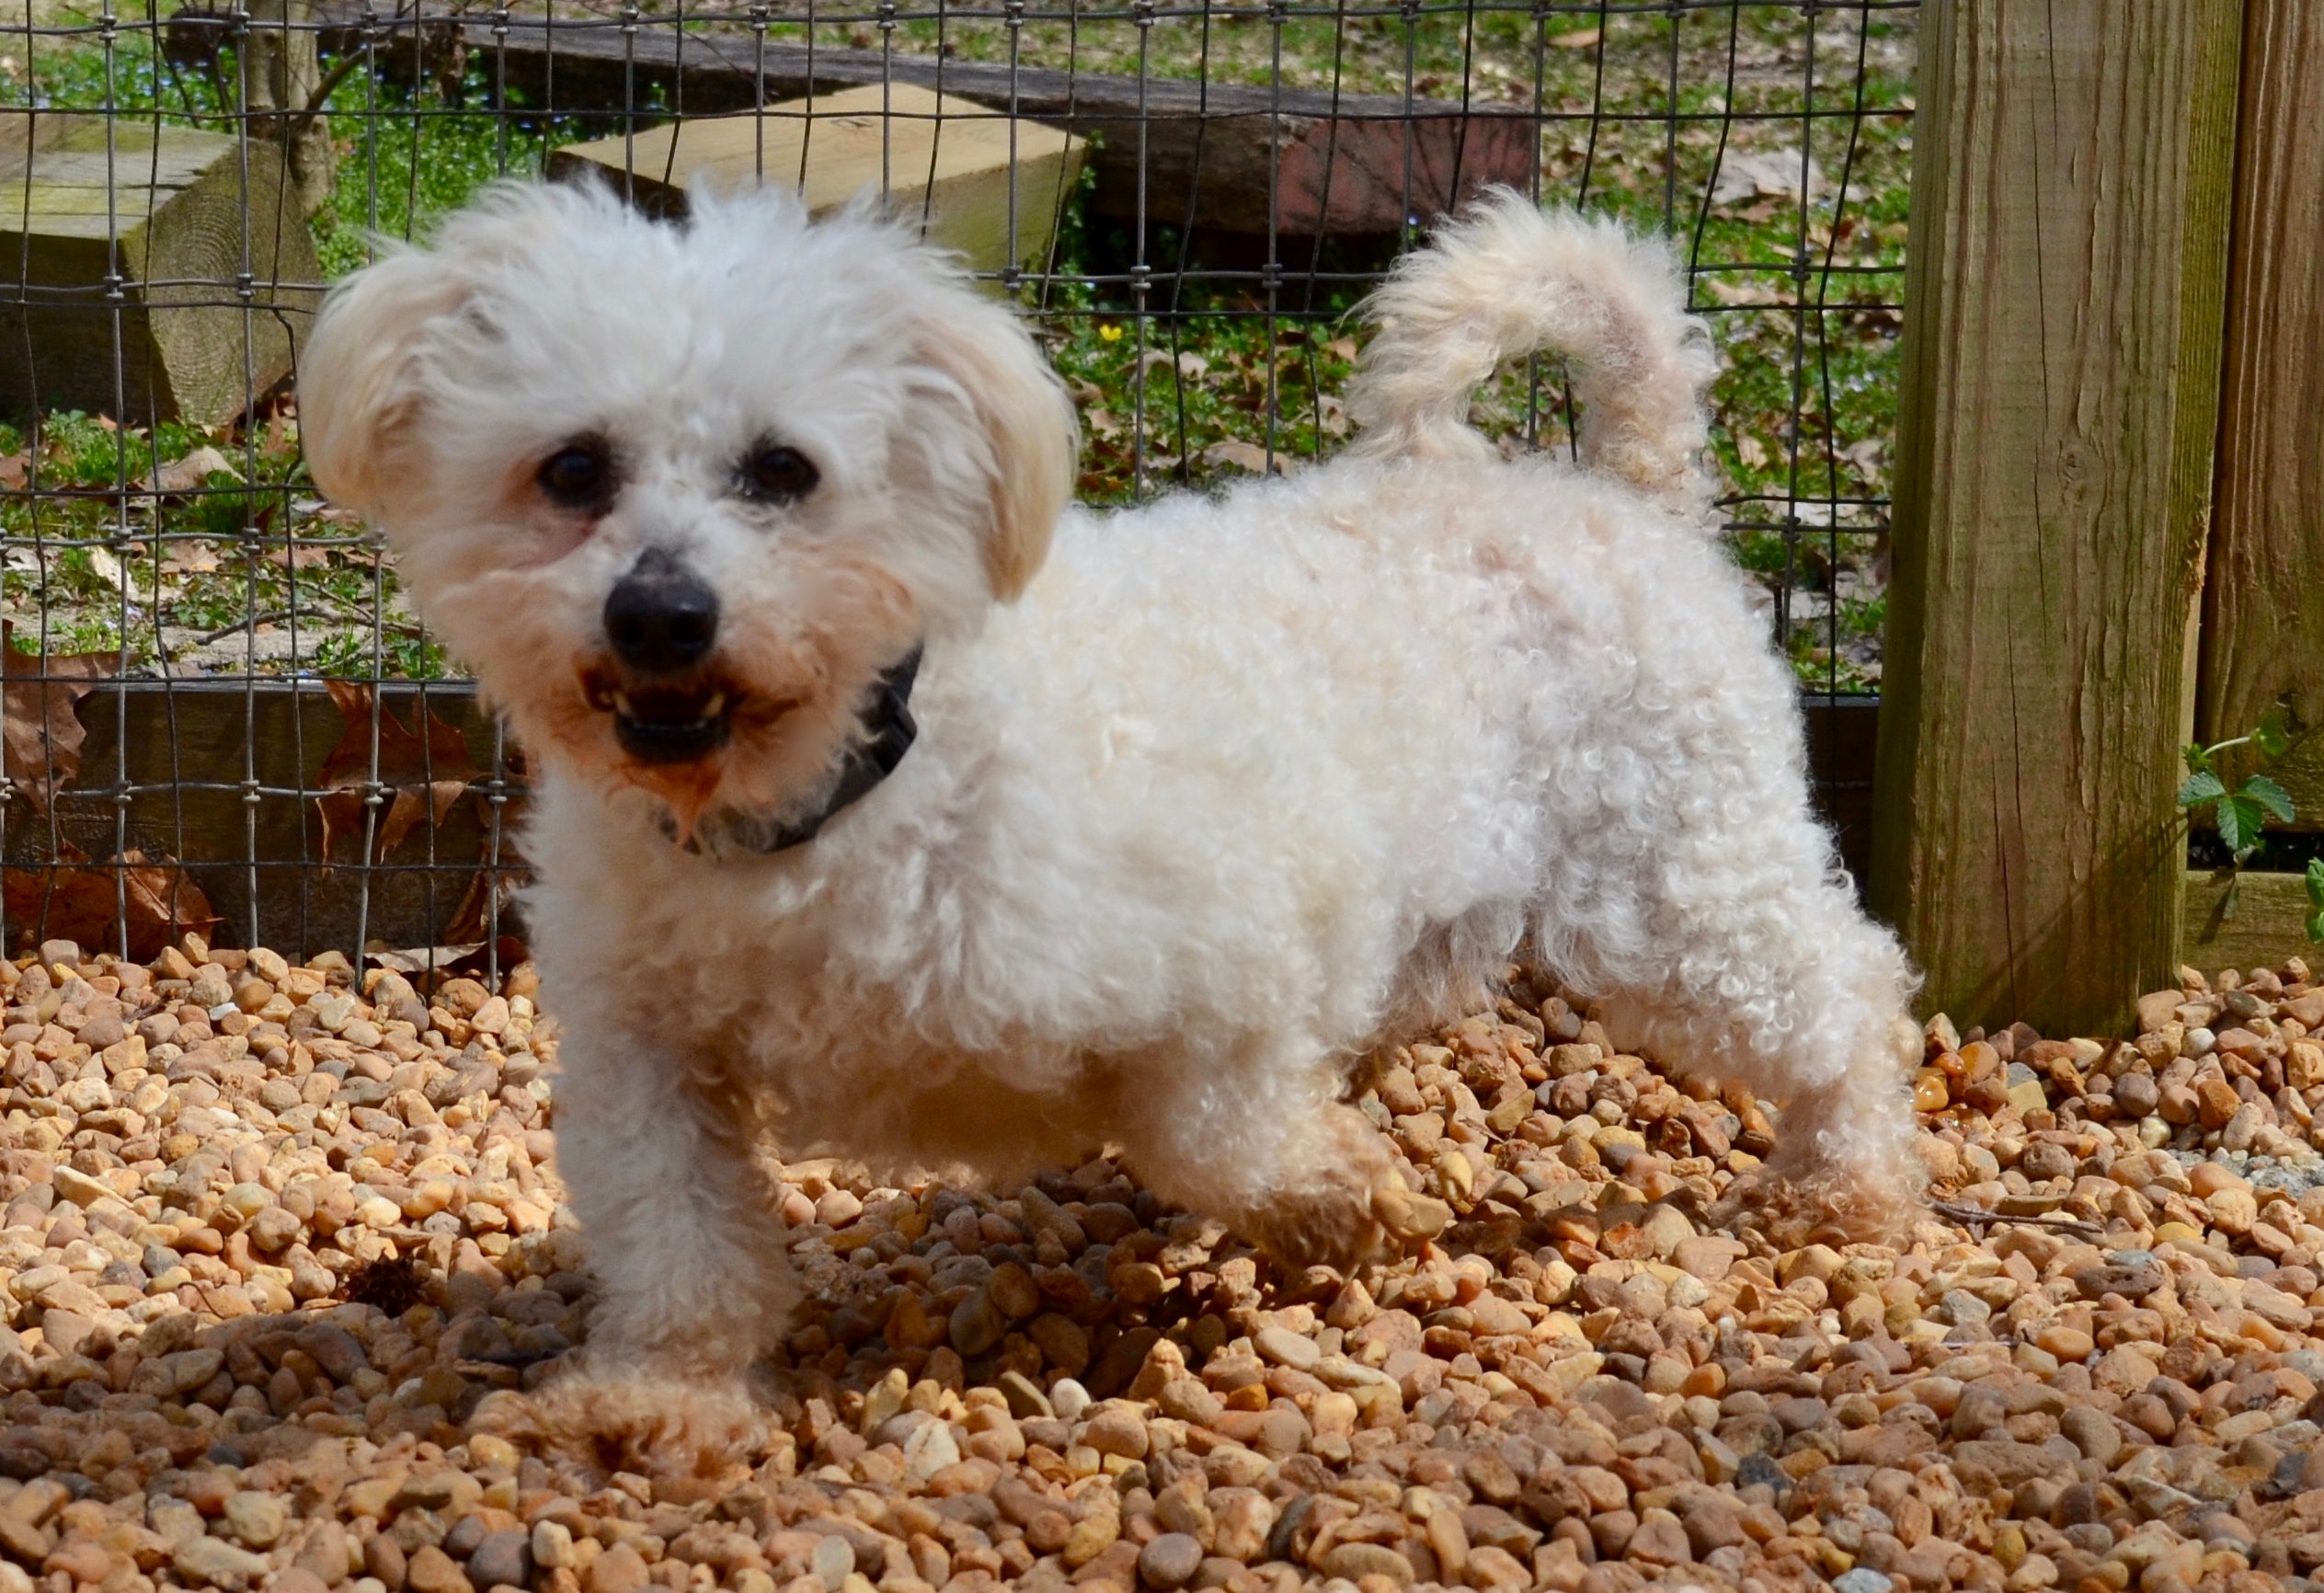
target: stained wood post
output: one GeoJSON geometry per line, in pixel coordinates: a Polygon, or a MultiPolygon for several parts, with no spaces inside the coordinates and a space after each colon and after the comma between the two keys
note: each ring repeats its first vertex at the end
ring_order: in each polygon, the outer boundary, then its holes
{"type": "Polygon", "coordinates": [[[2173,797],[2192,705],[2192,633],[2215,429],[2243,0],[1936,0],[1924,14],[1899,458],[1871,896],[1926,972],[1924,1004],[1965,1025],[2024,1019],[2048,1034],[2101,1033],[2126,1023],[2135,994],[2168,980],[2175,966],[2183,868],[2173,797]]]}
{"type": "MultiPolygon", "coordinates": [[[[2248,0],[2218,444],[2204,602],[2194,734],[2207,744],[2243,735],[2271,708],[2282,703],[2308,734],[2270,772],[2295,798],[2297,830],[2324,830],[2324,632],[2314,604],[2324,580],[2324,131],[2314,112],[2324,97],[2324,11],[2305,0],[2248,0]]],[[[2305,892],[2296,879],[2250,875],[2235,893],[2232,918],[2223,883],[2203,874],[2190,877],[2182,957],[2204,968],[2272,966],[2295,954],[2307,954],[2305,892]]]]}
{"type": "MultiPolygon", "coordinates": [[[[2215,505],[2206,579],[2195,731],[2206,743],[2247,733],[2261,714],[2282,700],[2311,728],[2324,722],[2324,629],[2314,606],[2324,587],[2324,10],[2307,0],[2249,0],[2215,505]]],[[[2324,828],[2324,735],[2309,736],[2273,774],[2295,796],[2301,829],[2324,828]]]]}

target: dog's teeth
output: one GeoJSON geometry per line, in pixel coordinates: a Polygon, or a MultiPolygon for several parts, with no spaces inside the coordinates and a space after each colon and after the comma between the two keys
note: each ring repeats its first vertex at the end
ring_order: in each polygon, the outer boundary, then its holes
{"type": "Polygon", "coordinates": [[[617,711],[626,717],[635,717],[634,707],[626,693],[618,691],[612,693],[612,703],[617,711]]]}
{"type": "Polygon", "coordinates": [[[723,690],[713,693],[701,709],[700,716],[704,720],[715,719],[722,714],[727,705],[727,696],[723,690]]]}

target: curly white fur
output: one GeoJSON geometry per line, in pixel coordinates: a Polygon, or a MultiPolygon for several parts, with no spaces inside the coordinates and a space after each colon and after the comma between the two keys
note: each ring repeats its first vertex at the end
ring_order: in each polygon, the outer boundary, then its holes
{"type": "Polygon", "coordinates": [[[513,186],[452,224],[432,252],[395,255],[335,292],[308,355],[302,394],[315,478],[385,526],[422,610],[479,673],[543,769],[526,847],[542,877],[529,902],[549,998],[568,1025],[559,1155],[606,1284],[601,1344],[684,1376],[728,1373],[781,1334],[792,1287],[751,1139],[762,1106],[793,1145],[824,1140],[873,1161],[1013,1171],[1116,1141],[1162,1193],[1221,1215],[1279,1249],[1343,1259],[1377,1236],[1370,1193],[1394,1179],[1385,1142],[1340,1098],[1354,1058],[1483,995],[1520,941],[1602,1009],[1617,1038],[1788,1101],[1782,1163],[1822,1204],[1867,1225],[1900,1213],[1918,1181],[1896,1033],[1909,982],[1898,947],[1858,910],[1812,810],[1792,680],[1696,505],[1707,352],[1659,246],[1499,194],[1402,269],[1374,304],[1384,324],[1350,404],[1372,430],[1346,457],[1294,476],[1107,515],[1061,509],[1075,443],[1070,412],[1031,339],[940,259],[861,213],[815,226],[780,197],[708,203],[682,228],[649,222],[591,191],[513,186]],[[609,587],[650,546],[681,556],[721,594],[718,678],[769,712],[699,768],[627,762],[582,681],[605,657],[600,616],[609,587]],[[792,814],[816,801],[879,670],[923,641],[919,741],[894,775],[800,848],[768,856],[682,851],[668,831],[723,808],[792,814]],[[1586,470],[1539,455],[1502,464],[1461,423],[1468,389],[1502,360],[1540,348],[1583,361],[1586,470]],[[576,521],[532,487],[538,462],[577,434],[611,440],[624,485],[604,513],[576,521]],[[735,459],[770,435],[807,452],[823,483],[785,509],[738,499],[735,459]]]}
{"type": "Polygon", "coordinates": [[[1707,434],[1699,394],[1717,371],[1706,328],[1685,312],[1686,296],[1677,261],[1658,241],[1630,236],[1615,221],[1542,212],[1508,189],[1492,189],[1463,217],[1438,230],[1427,249],[1406,256],[1368,306],[1378,327],[1348,396],[1350,413],[1368,431],[1354,446],[1357,456],[1488,459],[1493,450],[1465,421],[1472,391],[1508,360],[1545,351],[1572,357],[1578,364],[1576,389],[1583,409],[1579,451],[1586,464],[1683,510],[1701,507],[1707,484],[1694,464],[1707,434]]]}

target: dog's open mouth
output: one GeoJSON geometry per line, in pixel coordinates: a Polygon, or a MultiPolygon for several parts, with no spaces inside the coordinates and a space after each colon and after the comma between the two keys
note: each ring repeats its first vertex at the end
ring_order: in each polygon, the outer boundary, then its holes
{"type": "Polygon", "coordinates": [[[595,677],[588,683],[592,706],[612,713],[617,741],[625,754],[642,763],[665,764],[695,762],[724,747],[729,737],[734,708],[732,693],[715,681],[681,685],[632,685],[595,677]]]}

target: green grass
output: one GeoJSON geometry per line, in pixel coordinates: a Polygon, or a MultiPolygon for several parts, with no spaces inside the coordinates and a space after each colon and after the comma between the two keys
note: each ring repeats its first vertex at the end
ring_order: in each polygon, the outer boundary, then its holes
{"type": "MultiPolygon", "coordinates": [[[[1543,106],[1542,193],[1673,232],[1695,269],[1692,291],[1722,352],[1712,440],[1740,563],[1813,620],[1795,624],[1787,645],[1803,680],[1821,690],[1876,684],[1882,602],[1875,567],[1893,433],[1910,152],[1912,13],[1823,11],[1815,29],[1793,6],[1748,5],[1683,14],[1420,6],[1386,15],[1242,6],[1194,17],[1163,10],[1144,29],[1122,7],[1031,17],[1013,46],[1024,64],[1419,96],[1524,106],[1543,106]],[[1804,141],[1826,182],[1811,196],[1707,197],[1723,155],[1797,157],[1804,141]],[[1802,91],[1811,55],[1819,84],[1812,109],[1802,91]]],[[[432,675],[451,666],[416,634],[394,582],[358,530],[320,514],[281,418],[209,438],[181,428],[114,435],[83,418],[51,417],[37,440],[0,430],[0,455],[38,454],[40,493],[0,497],[9,561],[0,589],[19,626],[46,612],[53,646],[130,647],[133,663],[154,663],[159,639],[294,608],[324,633],[299,666],[369,673],[372,616],[384,615],[388,670],[432,675]],[[104,495],[47,496],[52,487],[118,487],[204,443],[224,450],[243,476],[149,511],[104,495]],[[120,585],[89,565],[99,544],[125,572],[120,585]]],[[[1247,473],[1268,451],[1296,465],[1329,454],[1348,433],[1338,398],[1351,367],[1358,283],[1331,283],[1311,295],[1297,271],[1276,294],[1215,275],[1162,286],[1145,315],[1115,285],[1138,249],[1120,228],[1082,223],[1077,210],[1062,233],[1053,271],[1024,295],[1082,407],[1088,439],[1081,490],[1092,502],[1128,502],[1173,486],[1206,490],[1247,473]]],[[[350,75],[330,101],[340,182],[315,228],[326,275],[342,275],[369,258],[371,234],[415,237],[498,173],[530,173],[576,130],[483,109],[484,62],[471,61],[465,82],[406,90],[350,75]]],[[[0,79],[0,96],[216,124],[232,74],[175,70],[156,57],[150,32],[127,31],[107,59],[89,39],[45,40],[0,79]]],[[[1512,443],[1565,446],[1571,420],[1555,365],[1509,372],[1479,395],[1472,418],[1512,443]]],[[[1005,61],[1013,43],[1000,6],[894,16],[894,48],[1005,61]]],[[[884,35],[875,6],[818,6],[814,36],[822,45],[877,47],[884,35]]],[[[1165,229],[1146,239],[1145,259],[1166,276],[1180,241],[1165,229]]],[[[777,7],[771,37],[799,40],[808,26],[777,7]]]]}

